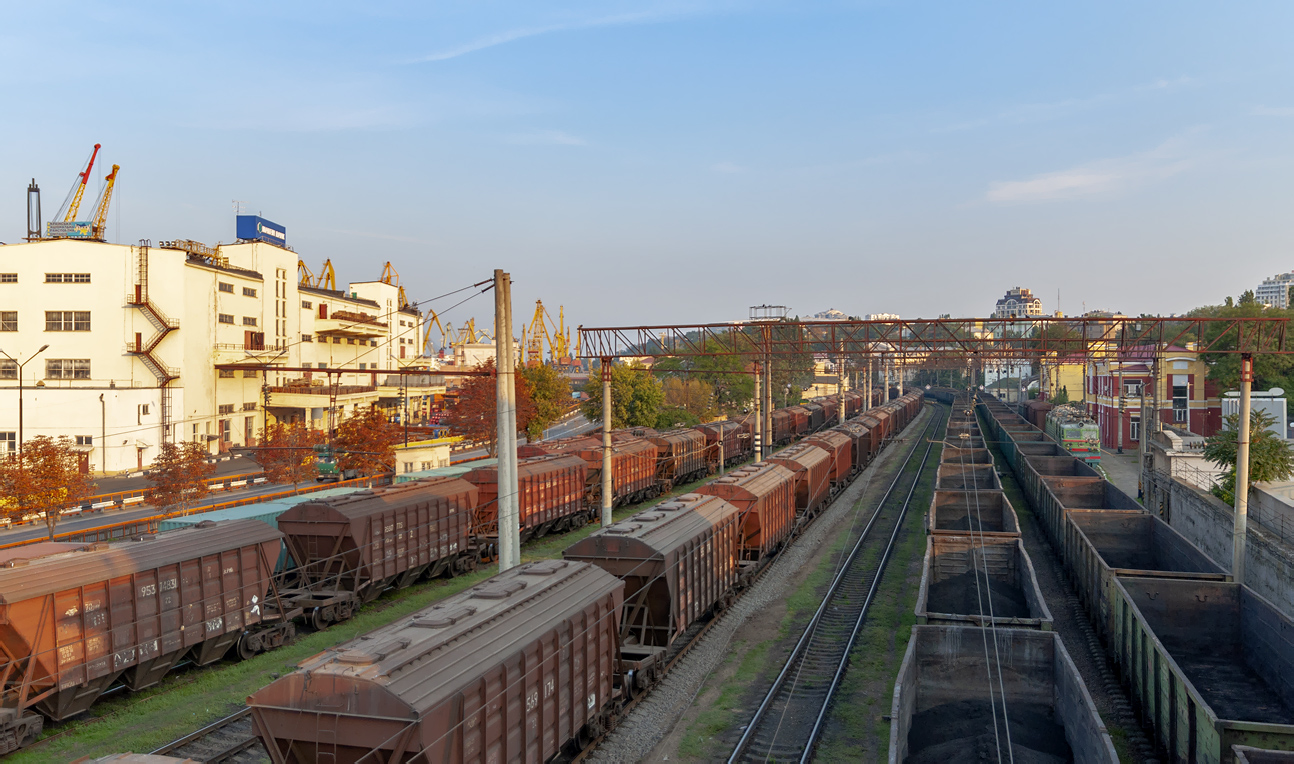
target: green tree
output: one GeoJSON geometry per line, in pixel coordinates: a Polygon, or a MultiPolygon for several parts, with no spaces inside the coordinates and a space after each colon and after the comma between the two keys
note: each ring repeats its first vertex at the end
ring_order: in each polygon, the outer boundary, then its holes
{"type": "Polygon", "coordinates": [[[541,438],[544,431],[564,415],[571,405],[571,389],[568,380],[555,367],[545,364],[539,364],[519,369],[519,375],[525,380],[535,412],[526,428],[530,440],[541,438]]]}
{"type": "Polygon", "coordinates": [[[700,423],[700,418],[686,409],[678,407],[665,407],[659,410],[654,427],[659,430],[668,430],[681,427],[691,427],[700,423]]]}
{"type": "MultiPolygon", "coordinates": [[[[1254,388],[1266,390],[1274,386],[1294,391],[1294,356],[1260,353],[1253,356],[1254,376],[1254,388]]],[[[1242,305],[1225,304],[1199,307],[1188,314],[1192,317],[1240,319],[1247,318],[1279,318],[1294,319],[1294,310],[1284,310],[1266,307],[1254,301],[1245,303],[1242,298],[1242,305]]],[[[1234,353],[1203,353],[1201,358],[1208,368],[1208,379],[1224,390],[1239,388],[1241,357],[1234,353]]],[[[1202,339],[1204,344],[1224,350],[1236,349],[1235,331],[1226,332],[1226,326],[1206,325],[1202,339]]]]}
{"type": "Polygon", "coordinates": [[[1069,395],[1066,387],[1062,386],[1060,390],[1053,398],[1050,402],[1057,406],[1069,403],[1070,401],[1069,395]]]}
{"type": "MultiPolygon", "coordinates": [[[[1268,428],[1275,423],[1275,418],[1263,411],[1253,410],[1251,414],[1249,466],[1249,483],[1287,480],[1294,472],[1294,457],[1286,443],[1268,428]]],[[[1203,457],[1227,470],[1212,491],[1217,497],[1233,505],[1238,455],[1239,413],[1227,416],[1223,430],[1207,439],[1203,457]]]]}
{"type": "MultiPolygon", "coordinates": [[[[753,399],[754,389],[754,378],[752,373],[746,373],[749,369],[749,359],[737,354],[717,355],[688,355],[663,358],[654,365],[653,370],[662,378],[676,377],[685,381],[698,380],[709,385],[715,410],[719,413],[732,416],[743,413],[753,399]]],[[[732,350],[740,339],[729,333],[715,342],[715,351],[720,352],[732,350]]]]}
{"type": "MultiPolygon", "coordinates": [[[[661,383],[640,364],[626,365],[613,365],[611,371],[612,415],[612,429],[628,427],[654,427],[664,398],[661,383]]],[[[584,390],[588,395],[588,400],[583,403],[581,408],[586,418],[593,422],[601,422],[603,413],[601,367],[594,366],[584,390]]]]}

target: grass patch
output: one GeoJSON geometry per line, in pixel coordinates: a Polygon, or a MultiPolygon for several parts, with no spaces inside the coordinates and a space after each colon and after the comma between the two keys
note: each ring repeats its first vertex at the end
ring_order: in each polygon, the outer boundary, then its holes
{"type": "Polygon", "coordinates": [[[766,667],[765,663],[771,641],[766,641],[754,646],[742,653],[745,643],[739,642],[734,645],[725,662],[729,664],[741,653],[741,660],[733,676],[724,686],[718,698],[702,712],[690,726],[678,749],[680,755],[692,759],[708,759],[714,741],[734,724],[736,711],[746,688],[766,667]]]}

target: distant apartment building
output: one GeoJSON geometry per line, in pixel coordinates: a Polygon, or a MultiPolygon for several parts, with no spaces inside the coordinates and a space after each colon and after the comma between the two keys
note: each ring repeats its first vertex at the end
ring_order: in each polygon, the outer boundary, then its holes
{"type": "Polygon", "coordinates": [[[1042,315],[1042,301],[1032,293],[1030,289],[1022,288],[1017,286],[1007,291],[1004,297],[997,301],[993,314],[993,318],[1013,318],[1042,315]]]}
{"type": "Polygon", "coordinates": [[[865,319],[869,321],[898,321],[902,319],[898,314],[882,313],[873,313],[865,315],[865,319]]]}
{"type": "Polygon", "coordinates": [[[1258,302],[1269,307],[1281,309],[1286,309],[1290,307],[1290,291],[1294,286],[1294,272],[1287,272],[1266,279],[1255,289],[1255,296],[1258,302]]]}
{"type": "Polygon", "coordinates": [[[844,321],[848,319],[848,315],[836,309],[830,309],[815,314],[811,317],[816,320],[840,321],[844,321]]]}

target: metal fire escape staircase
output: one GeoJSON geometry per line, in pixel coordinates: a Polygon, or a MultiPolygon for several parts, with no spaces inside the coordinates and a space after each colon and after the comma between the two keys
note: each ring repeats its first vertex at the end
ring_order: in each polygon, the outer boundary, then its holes
{"type": "Polygon", "coordinates": [[[142,333],[136,333],[134,341],[126,345],[126,352],[140,359],[155,377],[161,392],[161,409],[160,414],[163,438],[170,438],[172,413],[172,392],[169,384],[179,377],[179,370],[162,364],[154,353],[159,344],[173,331],[179,328],[178,322],[167,317],[149,298],[148,279],[149,267],[148,263],[150,242],[142,239],[137,249],[137,274],[133,292],[127,294],[126,303],[139,309],[155,331],[151,338],[144,340],[142,333]]]}

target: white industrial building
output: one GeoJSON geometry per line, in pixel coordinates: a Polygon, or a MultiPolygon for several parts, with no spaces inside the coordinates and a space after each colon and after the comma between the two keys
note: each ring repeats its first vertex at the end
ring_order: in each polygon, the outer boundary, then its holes
{"type": "Polygon", "coordinates": [[[328,427],[332,396],[337,417],[377,402],[395,408],[405,393],[414,407],[422,404],[442,380],[428,375],[405,380],[382,372],[422,366],[422,316],[414,306],[401,307],[400,287],[381,280],[350,283],[346,290],[325,289],[298,282],[298,254],[280,245],[254,240],[209,249],[187,242],[132,246],[87,240],[56,239],[0,246],[0,452],[17,447],[21,397],[23,440],[40,435],[73,437],[85,454],[85,467],[93,472],[136,469],[152,462],[163,440],[193,440],[205,443],[213,454],[253,442],[269,415],[272,419],[306,421],[318,428],[328,427]],[[266,372],[231,367],[239,364],[270,365],[285,369],[266,372]],[[355,370],[331,375],[316,370],[355,370]]]}

